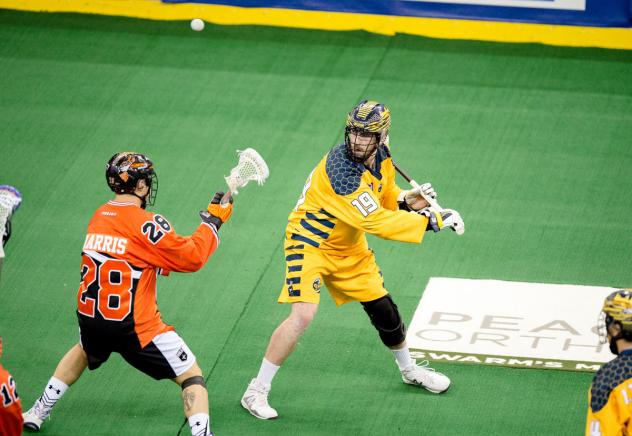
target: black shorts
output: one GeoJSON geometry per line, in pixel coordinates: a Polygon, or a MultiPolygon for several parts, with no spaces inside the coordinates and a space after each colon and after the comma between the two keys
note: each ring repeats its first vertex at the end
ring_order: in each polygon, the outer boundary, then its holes
{"type": "Polygon", "coordinates": [[[196,358],[184,341],[175,331],[170,331],[156,335],[151,342],[142,349],[135,333],[124,335],[108,335],[107,332],[80,328],[80,343],[88,358],[88,369],[94,370],[101,366],[109,357],[112,352],[117,352],[131,365],[146,374],[158,380],[163,379],[173,379],[190,369],[195,362],[196,358]]]}

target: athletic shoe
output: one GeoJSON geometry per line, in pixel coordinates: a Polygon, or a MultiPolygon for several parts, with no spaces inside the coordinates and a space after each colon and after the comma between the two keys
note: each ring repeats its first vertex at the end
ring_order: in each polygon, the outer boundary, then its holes
{"type": "Polygon", "coordinates": [[[416,361],[413,359],[408,367],[402,370],[401,371],[403,383],[420,386],[433,393],[441,393],[447,391],[450,386],[450,379],[442,373],[436,371],[432,368],[428,367],[429,363],[428,361],[423,361],[421,365],[417,365],[416,361]]]}
{"type": "Polygon", "coordinates": [[[23,414],[23,427],[28,430],[36,432],[40,430],[42,424],[46,416],[42,418],[41,410],[39,410],[39,399],[33,407],[23,414]]]}
{"type": "Polygon", "coordinates": [[[269,419],[274,419],[278,417],[277,411],[268,405],[268,396],[271,386],[270,384],[265,384],[260,382],[256,379],[252,379],[241,400],[241,405],[250,413],[257,418],[266,420],[269,419]]]}

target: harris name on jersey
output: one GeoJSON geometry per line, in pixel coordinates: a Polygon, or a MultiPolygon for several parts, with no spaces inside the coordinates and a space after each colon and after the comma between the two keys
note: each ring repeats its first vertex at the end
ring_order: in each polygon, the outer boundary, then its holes
{"type": "Polygon", "coordinates": [[[93,233],[87,233],[83,247],[83,251],[93,251],[104,252],[112,254],[118,254],[120,255],[125,253],[128,241],[127,238],[113,236],[93,233]]]}

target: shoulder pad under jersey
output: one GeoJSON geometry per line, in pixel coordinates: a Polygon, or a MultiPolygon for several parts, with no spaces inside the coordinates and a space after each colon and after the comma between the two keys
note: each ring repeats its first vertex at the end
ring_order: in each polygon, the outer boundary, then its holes
{"type": "Polygon", "coordinates": [[[593,381],[591,393],[591,408],[593,412],[597,412],[605,406],[612,390],[629,378],[632,378],[632,355],[628,354],[623,354],[604,365],[597,373],[593,381]]]}
{"type": "Polygon", "coordinates": [[[336,194],[341,195],[348,195],[356,191],[360,185],[362,175],[364,171],[364,166],[350,160],[345,153],[345,145],[341,144],[331,149],[327,156],[325,171],[336,194]]]}

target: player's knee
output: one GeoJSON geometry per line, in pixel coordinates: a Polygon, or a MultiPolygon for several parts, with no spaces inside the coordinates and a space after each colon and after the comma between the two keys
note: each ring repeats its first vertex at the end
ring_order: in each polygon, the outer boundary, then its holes
{"type": "Polygon", "coordinates": [[[364,309],[368,315],[373,325],[377,330],[382,341],[388,348],[402,343],[405,339],[406,333],[406,329],[398,310],[389,294],[376,300],[366,302],[362,302],[364,309]]]}
{"type": "Polygon", "coordinates": [[[182,385],[185,380],[198,376],[199,377],[203,376],[202,370],[195,361],[188,369],[174,379],[177,384],[182,385]]]}
{"type": "Polygon", "coordinates": [[[183,380],[180,386],[183,391],[189,387],[198,385],[204,387],[202,388],[206,389],[206,384],[203,376],[199,375],[195,375],[197,376],[192,376],[183,380]]]}
{"type": "Polygon", "coordinates": [[[302,331],[306,330],[313,320],[317,311],[318,305],[311,303],[294,303],[291,311],[290,318],[292,320],[292,324],[298,331],[302,331]]]}

